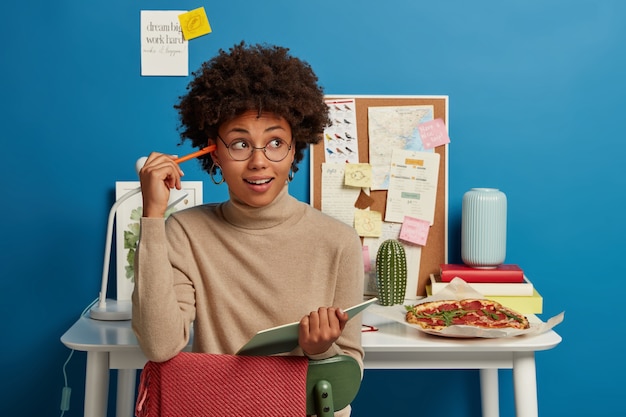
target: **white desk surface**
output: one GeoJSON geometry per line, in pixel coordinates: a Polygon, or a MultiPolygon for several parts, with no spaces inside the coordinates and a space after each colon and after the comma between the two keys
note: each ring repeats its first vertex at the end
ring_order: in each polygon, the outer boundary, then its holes
{"type": "MultiPolygon", "coordinates": [[[[538,351],[551,349],[560,343],[561,338],[554,330],[540,335],[493,339],[459,339],[429,335],[418,330],[373,314],[364,311],[362,319],[363,323],[377,327],[378,331],[362,333],[362,344],[366,352],[479,352],[509,352],[538,351]]],[[[137,340],[131,328],[130,321],[99,321],[83,316],[62,336],[61,340],[67,347],[81,351],[122,351],[138,349],[137,340]]]]}

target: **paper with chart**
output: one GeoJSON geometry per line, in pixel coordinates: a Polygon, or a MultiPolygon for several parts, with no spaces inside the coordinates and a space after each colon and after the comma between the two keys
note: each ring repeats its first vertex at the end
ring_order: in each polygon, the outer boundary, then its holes
{"type": "Polygon", "coordinates": [[[440,157],[438,153],[408,151],[396,149],[392,152],[389,186],[387,193],[387,199],[385,221],[402,223],[405,217],[408,216],[428,221],[432,225],[434,220],[436,197],[440,157]]]}
{"type": "Polygon", "coordinates": [[[416,151],[434,151],[425,149],[420,136],[418,124],[433,120],[434,108],[431,104],[422,106],[400,106],[368,107],[369,161],[372,166],[372,190],[388,190],[391,155],[393,149],[400,149],[416,151]]]}

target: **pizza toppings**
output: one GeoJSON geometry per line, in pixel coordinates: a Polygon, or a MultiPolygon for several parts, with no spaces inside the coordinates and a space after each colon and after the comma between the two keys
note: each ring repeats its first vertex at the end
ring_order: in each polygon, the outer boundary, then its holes
{"type": "Polygon", "coordinates": [[[530,327],[527,318],[521,314],[497,302],[485,299],[465,299],[457,300],[434,301],[405,307],[407,311],[405,318],[407,322],[419,325],[424,329],[431,330],[438,330],[455,325],[465,325],[486,328],[526,329],[530,327]]]}

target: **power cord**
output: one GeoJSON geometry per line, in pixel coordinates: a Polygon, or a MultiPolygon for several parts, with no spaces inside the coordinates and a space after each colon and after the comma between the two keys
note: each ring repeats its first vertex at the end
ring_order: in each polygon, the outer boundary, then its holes
{"type": "MultiPolygon", "coordinates": [[[[69,411],[70,407],[71,389],[68,384],[67,371],[66,371],[68,363],[69,363],[75,351],[72,348],[62,368],[63,375],[64,379],[64,385],[62,389],[62,395],[61,399],[60,408],[61,412],[60,417],[64,417],[66,411],[69,411]]],[[[98,302],[98,298],[97,298],[85,308],[81,314],[80,317],[84,316],[89,310],[90,308],[98,302]]]]}
{"type": "Polygon", "coordinates": [[[63,366],[64,386],[62,390],[62,395],[60,407],[61,413],[61,417],[63,417],[66,411],[70,410],[71,387],[68,386],[66,368],[74,353],[73,348],[63,366]]]}

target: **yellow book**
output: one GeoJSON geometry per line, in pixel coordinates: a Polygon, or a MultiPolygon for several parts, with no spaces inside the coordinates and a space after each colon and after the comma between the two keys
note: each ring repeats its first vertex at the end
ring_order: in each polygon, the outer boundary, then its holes
{"type": "MultiPolygon", "coordinates": [[[[533,289],[533,296],[485,296],[486,299],[492,300],[500,303],[503,305],[523,314],[541,314],[543,310],[543,299],[536,289],[533,289]]],[[[432,287],[427,284],[426,291],[428,296],[432,295],[432,287]]]]}

